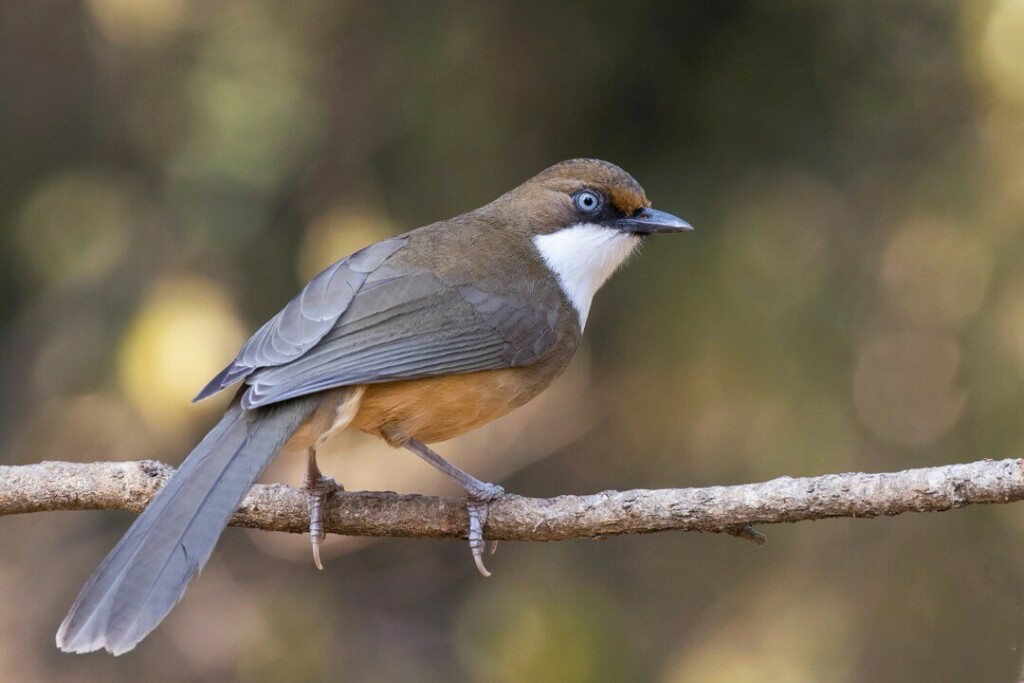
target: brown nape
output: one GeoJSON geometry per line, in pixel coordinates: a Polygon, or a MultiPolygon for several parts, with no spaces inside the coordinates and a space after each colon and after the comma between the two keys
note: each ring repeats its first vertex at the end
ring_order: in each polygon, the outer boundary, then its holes
{"type": "Polygon", "coordinates": [[[627,216],[632,216],[637,210],[651,206],[642,187],[630,174],[614,164],[602,160],[582,158],[564,161],[550,167],[533,178],[530,182],[537,181],[570,194],[580,189],[587,188],[596,190],[605,194],[619,211],[627,216]]]}

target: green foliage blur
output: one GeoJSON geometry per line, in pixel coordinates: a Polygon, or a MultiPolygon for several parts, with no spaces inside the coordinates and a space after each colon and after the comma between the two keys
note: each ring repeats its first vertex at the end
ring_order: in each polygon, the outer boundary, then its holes
{"type": "MultiPolygon", "coordinates": [[[[566,376],[543,398],[485,429],[438,448],[467,469],[524,496],[718,484],[854,470],[880,471],[1024,455],[1024,0],[947,1],[397,2],[226,0],[40,0],[0,2],[0,463],[155,458],[177,463],[215,419],[224,399],[193,406],[188,400],[316,270],[374,240],[477,207],[556,161],[581,155],[605,158],[635,174],[657,207],[690,220],[694,234],[656,239],[596,297],[584,347],[566,376]]],[[[950,513],[769,528],[764,548],[726,537],[677,534],[557,544],[502,544],[486,581],[476,574],[464,544],[331,538],[325,573],[314,571],[306,538],[229,530],[207,568],[163,626],[130,655],[77,657],[57,652],[52,636],[78,589],[130,522],[124,513],[55,513],[3,518],[0,530],[0,672],[17,681],[613,681],[700,682],[1011,681],[1020,675],[1024,642],[1024,508],[997,506],[950,513]]],[[[455,493],[412,455],[343,434],[321,465],[350,488],[455,493]]],[[[267,478],[298,484],[303,463],[281,460],[267,478]]]]}

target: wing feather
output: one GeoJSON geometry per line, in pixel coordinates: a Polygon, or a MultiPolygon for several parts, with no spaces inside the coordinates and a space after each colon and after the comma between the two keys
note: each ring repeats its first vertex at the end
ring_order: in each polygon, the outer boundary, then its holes
{"type": "Polygon", "coordinates": [[[406,237],[397,237],[374,244],[334,264],[315,277],[285,308],[260,328],[243,346],[233,362],[213,379],[193,400],[201,400],[250,375],[259,368],[280,366],[300,357],[316,345],[334,326],[338,319],[351,304],[366,278],[405,244],[406,237]]]}
{"type": "Polygon", "coordinates": [[[280,313],[265,324],[242,348],[235,360],[199,393],[199,400],[242,378],[249,385],[242,398],[242,407],[249,409],[336,387],[530,365],[548,353],[555,344],[559,302],[551,300],[523,302],[475,287],[452,285],[428,270],[410,268],[401,258],[388,260],[401,249],[407,238],[400,237],[373,245],[331,266],[311,281],[280,313]]]}

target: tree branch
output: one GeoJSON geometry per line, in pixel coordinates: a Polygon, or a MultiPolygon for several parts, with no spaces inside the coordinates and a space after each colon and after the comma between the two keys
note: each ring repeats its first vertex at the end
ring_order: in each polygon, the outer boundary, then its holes
{"type": "MultiPolygon", "coordinates": [[[[750,525],[842,517],[868,517],[949,510],[975,504],[1005,503],[1024,499],[1024,459],[991,460],[881,474],[850,473],[804,478],[783,477],[762,483],[701,488],[617,491],[542,499],[506,495],[492,504],[485,535],[494,540],[546,541],[675,530],[730,533],[759,543],[764,540],[750,525]]],[[[61,510],[118,509],[139,513],[175,470],[155,461],[81,463],[53,462],[19,466],[0,466],[0,515],[61,510]]],[[[468,520],[463,499],[376,492],[340,492],[330,500],[324,526],[327,532],[349,535],[424,538],[464,538],[468,520]]],[[[278,484],[254,486],[231,525],[296,533],[308,530],[307,499],[303,491],[278,484]]]]}

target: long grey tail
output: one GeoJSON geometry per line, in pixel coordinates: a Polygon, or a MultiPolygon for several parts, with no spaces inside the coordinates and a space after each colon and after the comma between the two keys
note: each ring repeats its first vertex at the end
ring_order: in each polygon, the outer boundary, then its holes
{"type": "Polygon", "coordinates": [[[316,398],[309,397],[248,411],[235,402],[216,426],[204,438],[87,581],[56,634],[57,646],[64,651],[82,653],[105,648],[115,656],[131,650],[164,619],[183,595],[189,581],[205,565],[221,533],[244,496],[284,444],[316,406],[316,398]]]}

